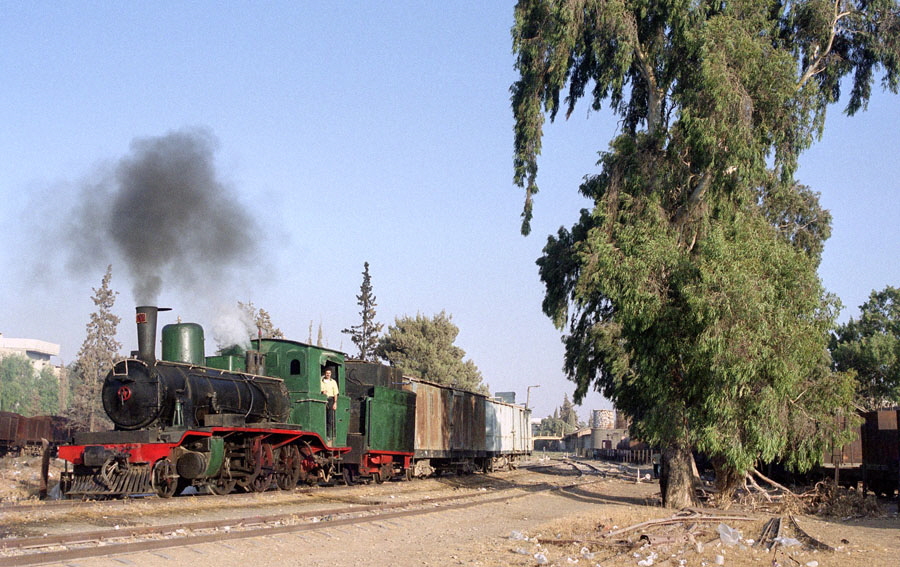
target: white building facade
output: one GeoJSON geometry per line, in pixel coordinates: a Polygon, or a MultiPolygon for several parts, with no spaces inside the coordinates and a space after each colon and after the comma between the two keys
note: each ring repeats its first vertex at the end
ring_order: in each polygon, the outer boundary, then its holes
{"type": "Polygon", "coordinates": [[[60,345],[36,339],[12,338],[6,338],[0,332],[0,358],[10,355],[18,354],[26,357],[31,361],[37,372],[41,372],[45,368],[51,368],[57,376],[59,372],[59,368],[50,361],[51,357],[58,357],[60,352],[60,345]]]}

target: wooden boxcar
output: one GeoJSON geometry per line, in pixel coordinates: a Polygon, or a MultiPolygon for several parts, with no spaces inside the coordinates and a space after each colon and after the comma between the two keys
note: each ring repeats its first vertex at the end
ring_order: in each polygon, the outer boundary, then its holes
{"type": "Polygon", "coordinates": [[[18,455],[24,452],[33,455],[39,455],[43,448],[43,444],[45,440],[53,447],[68,441],[72,433],[72,428],[68,419],[60,416],[48,416],[50,415],[28,417],[12,412],[0,412],[0,456],[8,454],[18,455]]]}
{"type": "Polygon", "coordinates": [[[530,411],[521,406],[500,402],[496,400],[490,399],[485,402],[486,447],[488,455],[492,457],[491,468],[507,466],[516,462],[519,458],[531,454],[533,449],[533,440],[531,435],[530,416],[530,411]]]}
{"type": "Polygon", "coordinates": [[[406,377],[404,383],[404,388],[416,394],[415,466],[413,476],[424,476],[437,472],[450,471],[466,473],[476,470],[489,471],[501,468],[513,468],[521,458],[531,454],[533,445],[530,426],[530,411],[523,407],[498,401],[479,394],[423,380],[406,377]]]}

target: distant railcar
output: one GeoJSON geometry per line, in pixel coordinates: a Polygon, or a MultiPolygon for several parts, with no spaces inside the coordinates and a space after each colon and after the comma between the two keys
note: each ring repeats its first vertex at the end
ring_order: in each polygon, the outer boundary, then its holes
{"type": "Polygon", "coordinates": [[[25,453],[32,455],[39,455],[43,449],[45,440],[51,449],[69,440],[73,429],[68,419],[60,416],[52,416],[48,415],[28,417],[12,412],[0,412],[0,457],[7,454],[18,455],[25,453]]]}
{"type": "Polygon", "coordinates": [[[19,426],[22,416],[16,413],[4,411],[0,411],[0,457],[9,453],[16,453],[20,450],[18,434],[19,426]]]}
{"type": "Polygon", "coordinates": [[[847,444],[825,454],[823,468],[826,473],[834,476],[841,485],[854,485],[862,483],[864,487],[878,494],[893,495],[900,481],[900,435],[898,435],[898,419],[900,419],[900,409],[885,409],[860,413],[862,421],[856,429],[857,434],[854,440],[847,444]]]}

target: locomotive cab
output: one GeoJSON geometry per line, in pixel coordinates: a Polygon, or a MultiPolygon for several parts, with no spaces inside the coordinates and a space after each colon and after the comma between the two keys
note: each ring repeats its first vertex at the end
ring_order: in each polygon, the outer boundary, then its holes
{"type": "Polygon", "coordinates": [[[350,407],[350,401],[346,394],[346,379],[344,365],[344,354],[338,351],[283,339],[262,339],[253,341],[253,346],[266,356],[267,374],[283,379],[290,401],[290,413],[288,422],[303,425],[326,441],[330,447],[346,447],[350,407]],[[333,439],[326,434],[326,396],[321,393],[321,379],[327,369],[332,371],[332,376],[338,384],[339,392],[335,414],[335,430],[333,439]]]}

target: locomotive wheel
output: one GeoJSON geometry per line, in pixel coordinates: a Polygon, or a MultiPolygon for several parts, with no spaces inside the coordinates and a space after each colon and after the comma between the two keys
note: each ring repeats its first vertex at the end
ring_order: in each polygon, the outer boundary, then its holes
{"type": "Polygon", "coordinates": [[[294,445],[282,446],[278,451],[278,456],[276,470],[276,484],[280,490],[293,490],[296,486],[301,475],[301,457],[298,448],[294,445]]]}
{"type": "Polygon", "coordinates": [[[379,472],[374,472],[373,474],[372,472],[372,477],[376,484],[381,484],[384,482],[384,478],[382,476],[379,472]]]}
{"type": "Polygon", "coordinates": [[[262,472],[262,468],[261,464],[262,458],[262,445],[261,441],[258,437],[251,440],[244,459],[244,465],[242,469],[249,471],[244,475],[238,478],[236,483],[239,487],[248,492],[253,491],[253,486],[262,472]]]}
{"type": "Polygon", "coordinates": [[[405,480],[410,481],[414,480],[414,472],[412,467],[408,467],[407,469],[406,467],[404,474],[405,480]]]}
{"type": "Polygon", "coordinates": [[[207,483],[207,487],[210,493],[216,495],[225,495],[231,493],[234,489],[236,484],[236,480],[231,478],[217,478],[211,480],[207,483]]]}
{"type": "Polygon", "coordinates": [[[175,466],[167,457],[159,460],[154,464],[151,476],[152,486],[160,498],[170,498],[176,494],[178,487],[178,477],[175,466]]]}
{"type": "Polygon", "coordinates": [[[356,476],[350,465],[342,467],[342,475],[345,485],[349,486],[353,486],[356,482],[356,476]]]}
{"type": "Polygon", "coordinates": [[[250,489],[254,492],[264,492],[269,489],[275,476],[274,471],[274,456],[271,444],[263,443],[260,447],[259,458],[260,472],[250,484],[250,489]]]}

